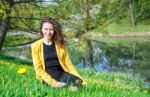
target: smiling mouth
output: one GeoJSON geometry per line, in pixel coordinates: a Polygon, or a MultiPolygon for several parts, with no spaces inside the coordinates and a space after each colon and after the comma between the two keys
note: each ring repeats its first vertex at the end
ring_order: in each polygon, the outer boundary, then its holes
{"type": "Polygon", "coordinates": [[[48,34],[50,35],[46,35],[46,37],[52,37],[52,34],[48,34]]]}

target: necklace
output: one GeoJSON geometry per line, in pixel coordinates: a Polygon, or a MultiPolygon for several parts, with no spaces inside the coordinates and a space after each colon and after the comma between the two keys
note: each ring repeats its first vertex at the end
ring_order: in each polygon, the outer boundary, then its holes
{"type": "Polygon", "coordinates": [[[51,45],[52,43],[52,41],[45,41],[44,39],[44,43],[47,45],[51,45]]]}

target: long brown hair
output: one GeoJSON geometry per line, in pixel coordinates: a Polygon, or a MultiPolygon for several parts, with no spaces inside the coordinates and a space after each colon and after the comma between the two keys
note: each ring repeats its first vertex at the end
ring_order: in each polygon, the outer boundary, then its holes
{"type": "Polygon", "coordinates": [[[47,22],[52,24],[54,28],[54,32],[53,41],[54,41],[61,44],[62,45],[64,45],[64,37],[62,31],[61,24],[57,21],[54,19],[50,18],[46,16],[42,18],[44,19],[41,20],[40,27],[40,32],[43,37],[42,28],[43,24],[47,22]]]}

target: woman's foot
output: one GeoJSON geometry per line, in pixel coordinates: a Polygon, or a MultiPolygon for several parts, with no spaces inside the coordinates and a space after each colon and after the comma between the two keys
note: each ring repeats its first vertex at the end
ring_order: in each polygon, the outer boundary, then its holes
{"type": "Polygon", "coordinates": [[[54,87],[59,88],[64,87],[66,84],[67,83],[61,82],[57,82],[54,87]]]}
{"type": "Polygon", "coordinates": [[[78,91],[78,87],[76,86],[70,86],[69,90],[73,92],[77,92],[78,91]]]}
{"type": "Polygon", "coordinates": [[[74,84],[78,86],[82,84],[82,80],[78,79],[74,82],[76,83],[74,84]]]}

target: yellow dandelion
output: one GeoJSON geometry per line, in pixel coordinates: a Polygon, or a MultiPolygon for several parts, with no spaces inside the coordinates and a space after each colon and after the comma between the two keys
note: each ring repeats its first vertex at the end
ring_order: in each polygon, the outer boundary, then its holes
{"type": "Polygon", "coordinates": [[[27,73],[26,72],[26,68],[23,67],[23,68],[18,69],[17,73],[22,75],[23,74],[27,73]]]}
{"type": "Polygon", "coordinates": [[[89,83],[94,84],[94,80],[89,80],[89,83]]]}
{"type": "Polygon", "coordinates": [[[104,81],[100,80],[99,82],[100,84],[104,84],[104,81]]]}
{"type": "Polygon", "coordinates": [[[113,85],[111,84],[108,86],[113,87],[113,85]]]}
{"type": "Polygon", "coordinates": [[[87,86],[87,84],[84,80],[84,82],[82,82],[82,86],[87,86]]]}
{"type": "Polygon", "coordinates": [[[91,81],[92,84],[96,84],[95,83],[94,79],[93,81],[91,81]]]}
{"type": "Polygon", "coordinates": [[[148,90],[144,90],[144,93],[148,93],[148,90]]]}

